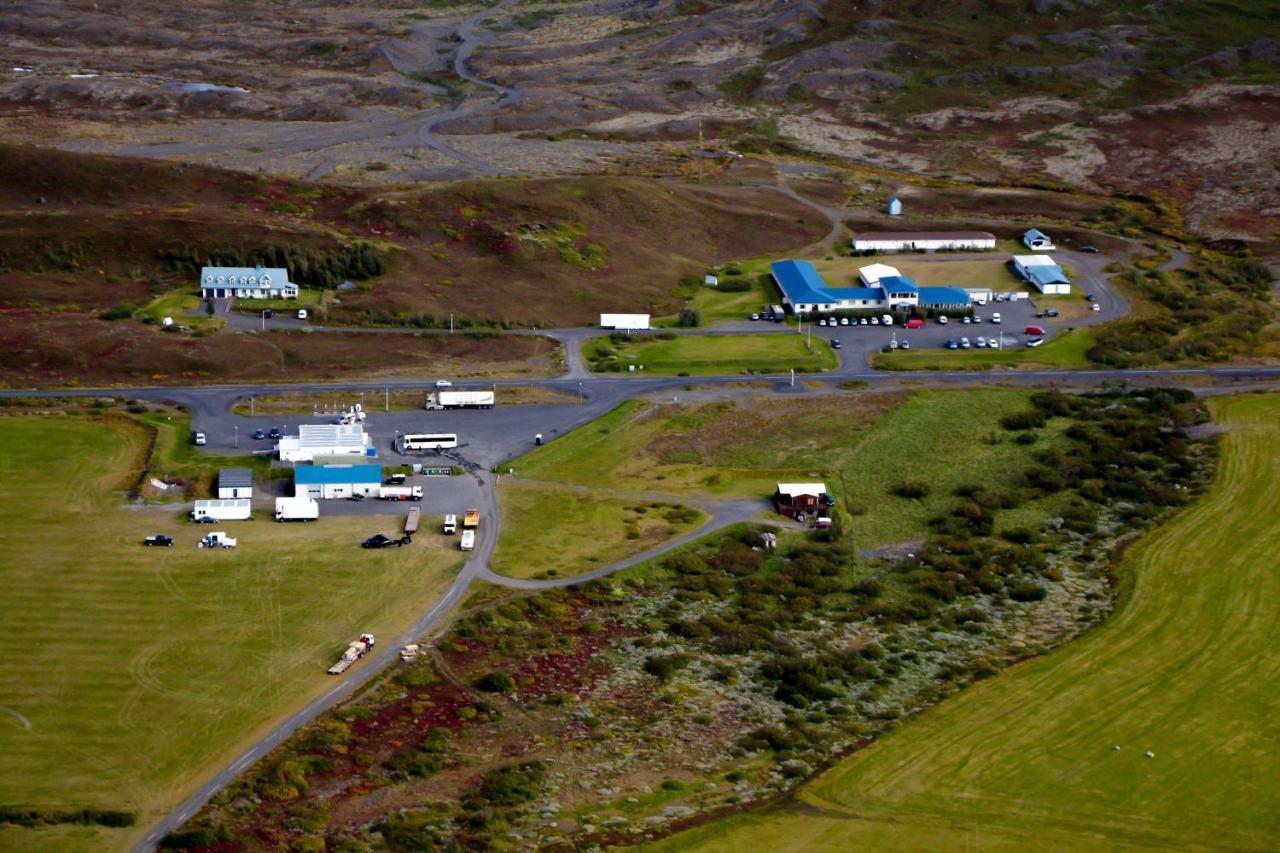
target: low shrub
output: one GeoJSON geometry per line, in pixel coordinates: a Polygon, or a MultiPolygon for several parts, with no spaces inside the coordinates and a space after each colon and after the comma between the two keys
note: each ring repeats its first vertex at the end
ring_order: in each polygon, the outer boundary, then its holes
{"type": "Polygon", "coordinates": [[[515,685],[513,679],[507,674],[495,671],[487,673],[478,678],[473,684],[476,688],[485,692],[496,693],[505,693],[514,689],[515,685]]]}
{"type": "Polygon", "coordinates": [[[926,497],[930,492],[930,488],[928,484],[920,480],[914,479],[907,479],[899,482],[892,489],[893,494],[903,498],[914,499],[918,499],[926,497]]]}

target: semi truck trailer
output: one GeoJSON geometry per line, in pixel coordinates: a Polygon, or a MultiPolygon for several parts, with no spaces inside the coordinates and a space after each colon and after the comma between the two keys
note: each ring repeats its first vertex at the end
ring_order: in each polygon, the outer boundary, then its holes
{"type": "Polygon", "coordinates": [[[371,633],[362,633],[358,640],[352,642],[336,663],[328,669],[328,674],[339,675],[349,669],[351,665],[374,647],[375,639],[371,633]]]}
{"type": "Polygon", "coordinates": [[[384,485],[380,487],[378,497],[383,500],[420,500],[423,495],[423,490],[421,486],[394,486],[384,485]]]}
{"type": "Polygon", "coordinates": [[[425,409],[430,410],[440,410],[456,408],[492,408],[495,402],[495,395],[493,391],[442,391],[428,393],[425,409]]]}

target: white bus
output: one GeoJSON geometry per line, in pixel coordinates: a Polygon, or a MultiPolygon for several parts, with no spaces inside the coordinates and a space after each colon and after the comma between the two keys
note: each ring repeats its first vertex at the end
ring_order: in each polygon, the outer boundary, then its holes
{"type": "Polygon", "coordinates": [[[458,447],[458,439],[456,434],[406,434],[400,438],[401,452],[426,451],[454,448],[458,447]]]}

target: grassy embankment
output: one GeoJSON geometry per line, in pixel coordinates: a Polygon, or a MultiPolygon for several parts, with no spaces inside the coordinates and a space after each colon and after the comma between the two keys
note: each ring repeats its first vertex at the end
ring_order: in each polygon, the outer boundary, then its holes
{"type": "MultiPolygon", "coordinates": [[[[651,405],[636,401],[625,403],[607,415],[508,463],[520,477],[604,489],[616,489],[708,498],[768,498],[778,482],[825,481],[842,511],[852,516],[848,526],[858,547],[881,545],[923,535],[927,520],[948,510],[955,487],[975,483],[994,487],[1012,485],[1034,445],[1018,445],[1000,426],[1000,418],[1026,408],[1027,391],[982,388],[978,390],[830,396],[782,400],[761,398],[746,402],[651,405]],[[920,498],[902,498],[894,492],[905,479],[928,483],[928,494],[920,498]]],[[[1029,525],[1055,510],[1053,497],[996,513],[997,528],[1029,525]]]]}
{"type": "Polygon", "coordinates": [[[561,486],[506,480],[501,484],[498,494],[501,511],[500,537],[490,565],[497,572],[518,577],[569,576],[603,566],[647,550],[699,527],[707,519],[704,512],[681,504],[643,498],[629,499],[561,486]]]}
{"type": "Polygon", "coordinates": [[[196,550],[197,535],[208,531],[168,511],[124,509],[113,491],[137,477],[145,451],[142,431],[121,421],[109,426],[80,419],[13,418],[0,423],[0,611],[0,631],[19,642],[0,676],[0,704],[30,721],[29,729],[7,713],[0,720],[1,804],[64,807],[90,805],[136,811],[140,824],[129,830],[95,828],[1,829],[0,846],[10,849],[97,849],[126,847],[154,819],[273,720],[333,685],[324,670],[349,639],[365,629],[390,642],[445,588],[461,560],[444,539],[428,537],[410,547],[371,554],[358,549],[359,539],[380,527],[391,533],[400,519],[325,518],[311,525],[282,525],[264,518],[225,525],[241,541],[238,550],[196,550]],[[140,540],[153,532],[175,536],[173,548],[143,548],[140,540]]]}
{"type": "Polygon", "coordinates": [[[1095,341],[1093,331],[1087,327],[1079,327],[1059,334],[1038,348],[1026,348],[1019,344],[1001,349],[940,350],[936,349],[916,349],[875,354],[869,363],[877,369],[903,371],[986,370],[997,368],[1049,369],[1060,368],[1081,369],[1100,366],[1088,361],[1086,354],[1095,341]]]}
{"type": "Polygon", "coordinates": [[[668,850],[731,850],[750,845],[779,850],[871,848],[1092,849],[1110,847],[1269,849],[1280,835],[1280,790],[1272,782],[1278,770],[1273,746],[1280,737],[1274,706],[1280,683],[1280,662],[1274,652],[1274,614],[1280,603],[1280,580],[1271,557],[1280,522],[1273,508],[1280,499],[1280,397],[1271,394],[1215,401],[1214,414],[1227,428],[1218,480],[1200,503],[1131,550],[1121,565],[1123,603],[1113,620],[1078,642],[973,687],[833,768],[801,792],[800,800],[760,814],[735,816],[655,845],[668,850]]]}
{"type": "Polygon", "coordinates": [[[643,366],[645,373],[657,375],[720,375],[729,372],[773,374],[794,369],[799,372],[820,372],[838,367],[836,353],[822,340],[809,345],[804,336],[797,334],[762,334],[758,335],[674,335],[665,339],[653,336],[593,338],[583,343],[583,351],[590,367],[596,371],[616,372],[615,367],[625,372],[630,365],[643,366]]]}

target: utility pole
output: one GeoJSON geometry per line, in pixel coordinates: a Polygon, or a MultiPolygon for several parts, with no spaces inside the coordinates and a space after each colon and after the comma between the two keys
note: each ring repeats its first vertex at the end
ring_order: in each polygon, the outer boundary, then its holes
{"type": "Polygon", "coordinates": [[[790,371],[790,386],[794,388],[795,382],[795,370],[793,367],[790,371]]]}
{"type": "Polygon", "coordinates": [[[700,184],[702,180],[703,140],[703,129],[702,118],[698,119],[698,138],[697,161],[697,182],[700,184]]]}
{"type": "Polygon", "coordinates": [[[385,399],[384,410],[389,413],[389,386],[384,389],[385,399]]]}
{"type": "Polygon", "coordinates": [[[450,313],[449,324],[449,329],[451,335],[454,329],[453,328],[453,315],[454,314],[450,313]]]}
{"type": "Polygon", "coordinates": [[[251,412],[251,416],[255,416],[254,406],[255,398],[251,394],[250,398],[251,412]]]}

